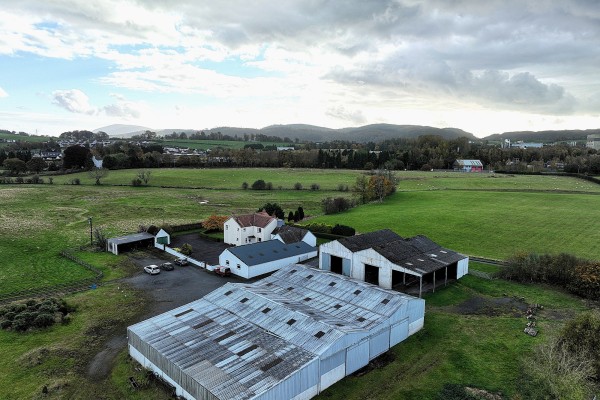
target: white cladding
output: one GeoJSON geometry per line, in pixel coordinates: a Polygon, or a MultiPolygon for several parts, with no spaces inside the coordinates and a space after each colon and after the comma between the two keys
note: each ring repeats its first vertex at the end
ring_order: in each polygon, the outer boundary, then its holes
{"type": "Polygon", "coordinates": [[[415,331],[423,324],[424,300],[387,290],[335,274],[299,265],[293,265],[280,270],[269,277],[250,285],[229,283],[196,301],[128,328],[129,348],[132,357],[163,376],[175,387],[178,394],[188,399],[309,399],[337,381],[363,367],[371,360],[407,337],[411,324],[415,331]]]}
{"type": "Polygon", "coordinates": [[[263,226],[258,226],[252,225],[246,226],[240,225],[238,218],[233,217],[224,222],[224,243],[237,246],[267,241],[271,239],[271,234],[277,227],[277,218],[272,218],[268,223],[263,226]]]}

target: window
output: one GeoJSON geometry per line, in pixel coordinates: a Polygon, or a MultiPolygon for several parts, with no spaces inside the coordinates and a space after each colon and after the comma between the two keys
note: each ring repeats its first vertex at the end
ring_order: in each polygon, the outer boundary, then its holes
{"type": "Polygon", "coordinates": [[[244,298],[239,301],[242,303],[244,303],[248,301],[250,299],[246,298],[244,298]]]}
{"type": "Polygon", "coordinates": [[[356,319],[358,320],[356,321],[360,322],[364,322],[366,319],[364,317],[360,317],[356,319]]]}
{"type": "Polygon", "coordinates": [[[305,300],[303,301],[309,301],[313,299],[309,297],[307,297],[303,299],[305,300]]]}
{"type": "Polygon", "coordinates": [[[320,338],[325,335],[325,332],[321,331],[317,332],[314,336],[317,338],[320,338]]]}
{"type": "Polygon", "coordinates": [[[390,300],[389,299],[385,299],[380,302],[385,305],[386,304],[388,304],[390,300]]]}
{"type": "Polygon", "coordinates": [[[251,345],[251,346],[237,353],[237,355],[241,357],[242,356],[258,348],[258,346],[256,345],[251,345]]]}
{"type": "Polygon", "coordinates": [[[336,309],[339,309],[343,306],[341,304],[337,304],[333,307],[336,309]]]}
{"type": "Polygon", "coordinates": [[[223,295],[227,296],[231,295],[233,292],[231,290],[229,291],[228,291],[223,295]]]}
{"type": "Polygon", "coordinates": [[[268,307],[264,309],[263,308],[262,313],[266,314],[271,311],[271,308],[268,307]]]}
{"type": "Polygon", "coordinates": [[[262,238],[258,238],[258,242],[261,242],[262,240],[262,238]]]}
{"type": "Polygon", "coordinates": [[[228,225],[225,225],[225,229],[228,230],[228,225]]]}
{"type": "Polygon", "coordinates": [[[287,321],[287,324],[291,326],[292,325],[297,321],[295,319],[291,319],[287,321]]]}
{"type": "Polygon", "coordinates": [[[230,264],[229,260],[226,260],[226,266],[229,266],[230,264]]]}
{"type": "Polygon", "coordinates": [[[261,233],[261,228],[258,228],[258,232],[261,233]]]}
{"type": "Polygon", "coordinates": [[[355,296],[356,295],[357,295],[361,293],[362,291],[361,290],[357,290],[353,292],[355,296]]]}
{"type": "Polygon", "coordinates": [[[336,282],[332,282],[328,284],[330,285],[329,286],[333,287],[334,286],[336,285],[336,282]]]}

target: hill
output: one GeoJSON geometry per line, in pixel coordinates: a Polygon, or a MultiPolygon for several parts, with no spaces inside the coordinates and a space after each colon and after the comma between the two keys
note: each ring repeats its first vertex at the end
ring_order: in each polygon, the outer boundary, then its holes
{"type": "Polygon", "coordinates": [[[137,133],[144,132],[151,129],[146,127],[134,125],[118,124],[115,124],[107,126],[92,130],[93,133],[103,132],[107,133],[111,137],[115,137],[128,138],[132,136],[137,133]]]}
{"type": "Polygon", "coordinates": [[[511,141],[518,140],[542,142],[571,141],[577,140],[579,141],[587,139],[587,135],[594,134],[600,134],[600,129],[590,129],[586,130],[558,130],[536,131],[524,131],[506,132],[499,134],[493,134],[482,139],[484,140],[497,141],[501,141],[505,139],[510,139],[511,141]]]}
{"type": "MultiPolygon", "coordinates": [[[[452,139],[460,137],[466,137],[472,140],[478,140],[473,134],[454,128],[436,128],[427,126],[409,125],[378,124],[338,129],[302,124],[289,124],[287,125],[271,125],[261,129],[232,127],[220,127],[203,130],[206,134],[220,132],[225,135],[242,137],[246,134],[261,134],[269,136],[277,136],[283,138],[297,139],[301,141],[323,142],[337,140],[342,140],[358,142],[379,142],[384,140],[402,138],[414,138],[424,135],[438,135],[448,139],[452,139]]],[[[123,125],[111,125],[111,126],[99,129],[107,133],[112,137],[130,137],[144,132],[147,128],[123,125]],[[110,130],[119,133],[111,133],[110,130]]],[[[190,134],[200,131],[191,129],[163,129],[155,131],[160,137],[173,132],[190,134]]]]}

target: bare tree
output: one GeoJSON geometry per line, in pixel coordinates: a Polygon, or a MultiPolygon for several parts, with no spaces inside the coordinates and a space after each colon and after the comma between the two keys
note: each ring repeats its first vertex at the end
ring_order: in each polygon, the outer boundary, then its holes
{"type": "Polygon", "coordinates": [[[98,168],[94,167],[93,169],[89,171],[89,174],[90,178],[95,179],[95,184],[97,185],[101,185],[101,179],[106,178],[104,177],[108,176],[109,171],[107,169],[103,168],[98,168]]]}

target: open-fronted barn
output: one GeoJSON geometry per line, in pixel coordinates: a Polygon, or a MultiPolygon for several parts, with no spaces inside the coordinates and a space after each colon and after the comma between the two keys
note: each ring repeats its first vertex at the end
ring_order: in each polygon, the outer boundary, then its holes
{"type": "Polygon", "coordinates": [[[420,296],[424,284],[430,284],[434,291],[436,286],[454,279],[458,279],[468,273],[468,257],[443,247],[422,235],[407,239],[401,237],[390,230],[381,230],[365,234],[348,237],[320,245],[319,268],[368,282],[388,289],[399,286],[407,287],[412,285],[418,287],[420,296]]]}
{"type": "Polygon", "coordinates": [[[138,233],[114,238],[107,239],[107,251],[111,252],[116,255],[123,252],[140,248],[153,246],[155,241],[155,236],[147,232],[138,233]]]}
{"type": "Polygon", "coordinates": [[[337,381],[365,366],[370,361],[421,328],[424,317],[424,300],[419,299],[336,274],[299,265],[291,265],[252,285],[229,283],[196,301],[127,328],[129,351],[132,357],[174,386],[178,395],[188,399],[309,399],[337,381]]]}

